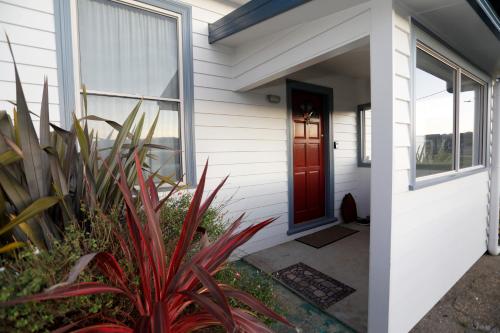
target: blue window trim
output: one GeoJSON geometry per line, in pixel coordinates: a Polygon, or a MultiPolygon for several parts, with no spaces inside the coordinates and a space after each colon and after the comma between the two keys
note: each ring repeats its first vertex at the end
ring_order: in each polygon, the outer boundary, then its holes
{"type": "Polygon", "coordinates": [[[288,229],[287,234],[290,235],[305,231],[324,225],[333,223],[338,220],[334,215],[334,157],[333,134],[333,103],[334,101],[332,88],[320,86],[292,80],[286,80],[287,102],[287,149],[288,171],[288,229]],[[292,130],[293,126],[291,97],[294,90],[300,90],[323,95],[325,100],[324,120],[325,122],[325,132],[324,136],[326,139],[324,143],[325,164],[324,168],[325,172],[325,216],[314,220],[298,224],[294,224],[294,201],[293,166],[293,135],[292,130]]]}
{"type": "Polygon", "coordinates": [[[75,104],[73,72],[72,42],[71,29],[70,1],[58,0],[54,0],[55,29],[56,47],[57,69],[59,92],[59,99],[60,119],[62,127],[69,128],[72,119],[71,115],[75,109],[75,104]]]}
{"type": "Polygon", "coordinates": [[[213,23],[209,24],[209,42],[213,43],[250,27],[294,8],[312,0],[252,0],[236,9],[230,13],[213,23]]]}
{"type": "Polygon", "coordinates": [[[366,103],[364,104],[358,105],[357,112],[357,153],[358,167],[366,167],[370,168],[371,166],[371,162],[367,162],[363,161],[362,151],[363,141],[362,130],[363,132],[361,117],[362,112],[366,110],[367,109],[371,108],[371,103],[366,103]]]}
{"type": "MultiPolygon", "coordinates": [[[[196,175],[196,162],[194,128],[194,94],[193,71],[192,30],[192,13],[191,6],[170,0],[137,0],[140,2],[170,11],[181,15],[183,46],[183,86],[184,98],[183,102],[184,110],[184,134],[182,140],[184,140],[185,146],[186,176],[185,177],[186,183],[191,187],[196,185],[197,180],[196,175]]],[[[74,111],[76,101],[74,93],[75,82],[72,51],[71,17],[70,12],[70,1],[66,0],[54,0],[55,24],[58,74],[59,86],[59,96],[61,119],[61,126],[68,127],[71,122],[71,115],[74,111]]]]}

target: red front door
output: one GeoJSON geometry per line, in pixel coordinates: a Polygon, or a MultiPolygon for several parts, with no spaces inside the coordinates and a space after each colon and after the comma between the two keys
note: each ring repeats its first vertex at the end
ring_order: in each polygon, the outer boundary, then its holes
{"type": "Polygon", "coordinates": [[[293,173],[294,195],[294,223],[296,224],[311,220],[325,216],[325,190],[324,167],[323,138],[323,121],[322,116],[325,105],[324,100],[322,95],[301,91],[293,90],[292,96],[293,140],[293,173]]]}

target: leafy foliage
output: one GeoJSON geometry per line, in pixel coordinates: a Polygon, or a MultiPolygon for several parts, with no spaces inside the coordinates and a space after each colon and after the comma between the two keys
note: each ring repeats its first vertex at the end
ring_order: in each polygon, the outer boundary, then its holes
{"type": "Polygon", "coordinates": [[[134,267],[133,271],[138,272],[139,280],[135,284],[133,276],[127,276],[127,271],[112,253],[107,252],[91,253],[80,258],[70,272],[79,272],[84,269],[89,257],[94,260],[98,268],[107,279],[107,283],[97,282],[73,282],[63,283],[44,292],[3,302],[2,307],[34,301],[51,300],[76,296],[84,296],[106,293],[122,295],[128,298],[137,313],[132,324],[128,325],[118,320],[107,320],[101,323],[88,326],[78,332],[188,332],[212,326],[222,326],[229,332],[239,331],[248,332],[270,332],[270,330],[248,311],[230,306],[228,299],[233,298],[264,315],[289,325],[288,321],[266,307],[252,296],[229,286],[218,283],[213,276],[224,267],[225,262],[233,251],[247,241],[257,232],[272,222],[270,219],[237,232],[243,216],[238,219],[214,242],[204,247],[190,258],[187,255],[203,217],[225,180],[202,202],[207,170],[206,165],[184,220],[178,241],[168,261],[160,225],[160,210],[163,203],[172,195],[172,191],[161,202],[152,176],[145,180],[142,173],[138,152],[134,152],[135,164],[140,188],[137,199],[131,193],[121,161],[117,161],[120,171],[120,176],[116,181],[122,193],[126,206],[126,223],[128,231],[128,238],[121,237],[118,231],[113,234],[119,238],[122,252],[129,266],[134,267]],[[146,220],[142,223],[137,207],[141,207],[146,220]]]}
{"type": "MultiPolygon", "coordinates": [[[[144,114],[137,120],[141,102],[136,105],[123,124],[87,114],[86,94],[83,95],[85,116],[80,120],[75,117],[71,128],[68,132],[49,122],[49,108],[48,83],[45,79],[39,119],[40,124],[38,134],[33,124],[32,115],[26,101],[15,61],[14,62],[16,85],[16,106],[13,111],[14,122],[6,111],[0,111],[0,235],[11,234],[6,238],[8,244],[0,248],[0,254],[24,245],[21,241],[29,240],[40,249],[52,249],[53,242],[61,239],[61,232],[69,225],[83,219],[81,208],[82,203],[92,211],[99,209],[108,211],[122,202],[122,195],[112,176],[119,173],[116,155],[123,165],[127,184],[130,188],[137,179],[133,153],[137,150],[140,163],[150,173],[154,173],[144,162],[150,155],[150,149],[168,149],[151,143],[158,118],[158,114],[152,125],[147,131],[146,136],[142,138],[144,114]],[[100,151],[96,132],[89,130],[88,120],[105,122],[116,131],[116,137],[106,157],[100,151]],[[12,238],[19,240],[12,243],[12,238]]],[[[174,184],[169,177],[156,174],[161,183],[174,184]]]]}
{"type": "MultiPolygon", "coordinates": [[[[65,229],[63,242],[56,242],[52,251],[42,251],[35,256],[31,247],[26,247],[13,257],[7,255],[0,259],[0,265],[6,269],[0,273],[0,302],[10,299],[40,292],[57,283],[66,279],[69,272],[79,258],[86,253],[101,252],[111,252],[125,268],[129,277],[134,274],[133,267],[128,266],[112,229],[113,225],[120,225],[118,212],[114,209],[108,216],[109,220],[100,218],[95,213],[87,216],[88,231],[76,225],[72,225],[65,229]]],[[[56,329],[60,326],[81,320],[83,314],[90,314],[94,316],[86,323],[96,323],[105,320],[104,316],[110,318],[121,318],[126,324],[132,324],[132,320],[123,314],[133,313],[131,305],[127,298],[109,294],[99,294],[56,301],[34,302],[26,303],[4,308],[0,307],[0,330],[13,333],[36,332],[48,332],[56,329]]],[[[229,263],[214,276],[219,283],[230,285],[236,289],[248,292],[274,311],[281,311],[274,296],[273,284],[271,278],[263,273],[255,274],[243,265],[229,263]]],[[[166,243],[171,243],[171,239],[177,239],[180,234],[182,222],[188,210],[192,195],[180,192],[161,207],[161,225],[166,243]]],[[[201,224],[205,229],[210,240],[215,240],[223,233],[226,225],[219,207],[210,207],[203,217],[201,224]]],[[[85,282],[96,280],[104,281],[104,277],[95,266],[91,265],[79,275],[78,281],[85,282]]],[[[205,332],[225,332],[222,328],[210,327],[205,332]]],[[[230,303],[233,306],[243,306],[231,298],[230,303]]],[[[263,316],[258,317],[269,325],[270,320],[263,316]]],[[[125,230],[119,229],[120,234],[125,234],[125,230]]],[[[138,283],[137,278],[132,283],[138,283]]]]}
{"type": "Polygon", "coordinates": [[[69,197],[69,190],[67,181],[73,174],[67,166],[71,154],[60,139],[50,134],[48,118],[48,85],[45,79],[41,105],[39,137],[35,130],[20,81],[17,66],[14,61],[15,68],[17,109],[13,110],[14,122],[5,111],[0,112],[0,154],[1,158],[0,173],[0,234],[4,234],[17,226],[15,235],[19,239],[26,239],[26,235],[37,247],[44,249],[51,246],[52,242],[60,238],[60,230],[64,227],[58,222],[61,215],[65,217],[64,221],[74,219],[74,215],[67,205],[65,200],[69,197]],[[60,160],[52,156],[48,151],[56,151],[55,146],[60,147],[60,157],[65,160],[66,165],[61,164],[60,160]],[[57,204],[60,209],[47,210],[57,204]]]}
{"type": "MultiPolygon", "coordinates": [[[[167,200],[160,210],[160,214],[161,228],[167,252],[172,251],[175,246],[175,242],[180,235],[184,219],[188,211],[192,197],[190,193],[183,191],[179,191],[173,196],[172,200],[167,200]],[[163,221],[168,221],[168,223],[163,223],[163,221]]],[[[201,230],[207,236],[209,241],[214,241],[223,234],[227,226],[224,220],[222,212],[223,207],[222,205],[217,207],[210,207],[204,214],[200,223],[201,230]]],[[[196,241],[201,238],[201,233],[195,236],[196,241]]]]}
{"type": "MultiPolygon", "coordinates": [[[[81,256],[88,252],[109,251],[117,251],[109,222],[98,219],[94,219],[88,222],[91,226],[90,231],[86,231],[74,224],[67,227],[64,234],[64,240],[60,242],[55,242],[52,251],[34,251],[29,245],[15,254],[15,258],[4,257],[0,263],[5,268],[0,274],[0,301],[5,301],[11,298],[24,296],[40,292],[66,278],[70,270],[81,256]]],[[[88,296],[72,298],[62,301],[32,302],[4,308],[0,307],[0,331],[13,333],[36,332],[48,332],[54,330],[60,326],[76,322],[82,318],[82,314],[90,314],[95,322],[105,316],[127,319],[125,315],[133,310],[127,298],[109,294],[101,294],[88,296]]],[[[95,267],[80,273],[79,281],[105,280],[95,267]]]]}
{"type": "MultiPolygon", "coordinates": [[[[247,264],[242,262],[237,262],[235,263],[230,263],[223,269],[214,276],[217,280],[230,285],[234,288],[239,290],[243,290],[247,292],[271,309],[278,313],[283,314],[284,310],[278,302],[276,298],[274,287],[275,283],[270,275],[247,264]]],[[[255,314],[265,323],[269,325],[275,321],[257,313],[255,314]]],[[[233,306],[245,306],[234,299],[231,299],[229,303],[233,306]]],[[[253,311],[249,307],[248,310],[253,311]]]]}

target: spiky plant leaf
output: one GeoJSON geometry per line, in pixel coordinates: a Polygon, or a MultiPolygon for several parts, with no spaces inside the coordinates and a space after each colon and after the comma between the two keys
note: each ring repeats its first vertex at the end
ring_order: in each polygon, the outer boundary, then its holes
{"type": "Polygon", "coordinates": [[[11,219],[9,223],[5,225],[0,228],[0,236],[6,232],[18,224],[26,222],[31,219],[40,214],[60,201],[58,197],[44,197],[36,200],[22,211],[16,216],[11,219]]]}
{"type": "Polygon", "coordinates": [[[25,243],[23,242],[14,242],[10,243],[1,247],[0,248],[0,254],[6,253],[19,248],[25,246],[25,243]]]}
{"type": "Polygon", "coordinates": [[[155,208],[161,205],[153,178],[144,179],[137,150],[134,155],[140,190],[137,197],[132,195],[121,159],[117,157],[119,176],[111,175],[121,190],[126,207],[126,219],[129,241],[117,237],[130,266],[136,267],[139,277],[139,284],[131,283],[124,270],[113,255],[105,253],[98,254],[94,258],[98,267],[108,280],[108,284],[94,283],[75,283],[42,293],[4,302],[0,306],[5,306],[32,301],[56,299],[104,292],[119,293],[127,296],[139,314],[132,327],[123,326],[113,320],[94,326],[82,327],[81,332],[106,332],[106,327],[119,330],[141,332],[174,332],[185,333],[215,325],[223,326],[230,332],[241,331],[251,333],[272,331],[246,310],[230,307],[227,297],[234,297],[249,305],[256,307],[258,311],[291,326],[287,320],[264,307],[250,296],[219,284],[212,276],[220,270],[233,250],[247,241],[257,232],[271,223],[273,218],[237,232],[236,231],[241,222],[241,216],[218,240],[202,249],[191,258],[187,258],[185,249],[193,246],[193,234],[196,230],[203,212],[216,195],[210,195],[207,201],[202,202],[207,170],[206,166],[185,219],[175,252],[166,263],[167,258],[159,225],[159,215],[155,208]],[[145,214],[146,222],[142,222],[139,211],[145,214]],[[185,310],[194,304],[196,305],[189,311],[185,310]]]}

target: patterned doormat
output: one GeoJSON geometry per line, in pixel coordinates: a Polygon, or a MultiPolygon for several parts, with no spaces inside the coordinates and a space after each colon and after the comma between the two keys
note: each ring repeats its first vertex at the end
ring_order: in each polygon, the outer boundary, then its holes
{"type": "Polygon", "coordinates": [[[356,291],[356,290],[318,271],[301,262],[298,263],[273,273],[273,276],[297,294],[322,309],[326,309],[335,303],[341,300],[356,291]]]}

